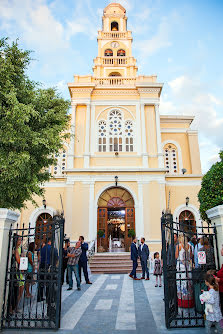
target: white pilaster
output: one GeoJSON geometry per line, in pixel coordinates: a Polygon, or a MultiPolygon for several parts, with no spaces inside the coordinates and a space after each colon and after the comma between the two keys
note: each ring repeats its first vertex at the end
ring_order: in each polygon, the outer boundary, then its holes
{"type": "Polygon", "coordinates": [[[142,144],[142,153],[143,163],[143,167],[148,167],[148,155],[146,145],[146,133],[145,116],[145,109],[144,111],[145,106],[144,103],[141,103],[141,126],[142,144]]]}
{"type": "Polygon", "coordinates": [[[162,149],[161,140],[160,120],[159,108],[159,104],[155,104],[155,111],[156,125],[156,129],[157,145],[158,163],[158,167],[160,168],[164,168],[164,162],[162,149]]]}
{"type": "Polygon", "coordinates": [[[140,103],[136,104],[136,134],[137,134],[135,138],[136,138],[136,144],[137,154],[140,155],[141,155],[142,138],[140,134],[141,134],[141,126],[140,121],[141,123],[140,114],[140,104],[138,104],[140,103]]]}
{"type": "Polygon", "coordinates": [[[138,211],[136,215],[136,234],[137,238],[140,238],[144,236],[144,220],[143,203],[143,186],[142,182],[138,182],[138,206],[137,211],[138,211]]]}
{"type": "Polygon", "coordinates": [[[85,140],[85,145],[84,162],[84,168],[89,168],[89,160],[90,152],[89,148],[90,130],[90,103],[87,103],[86,119],[86,123],[85,140]]]}
{"type": "MultiPolygon", "coordinates": [[[[89,195],[89,235],[88,240],[90,241],[95,240],[97,234],[97,230],[95,232],[94,219],[94,188],[95,182],[93,181],[90,182],[89,195]]],[[[97,228],[97,226],[95,227],[97,228]]]]}
{"type": "Polygon", "coordinates": [[[91,106],[91,129],[90,146],[90,151],[92,156],[95,153],[96,149],[95,150],[96,138],[96,132],[97,130],[95,128],[95,105],[91,106]]]}
{"type": "Polygon", "coordinates": [[[75,126],[76,114],[76,110],[77,104],[73,103],[71,103],[72,107],[72,111],[71,126],[70,131],[71,135],[70,142],[68,149],[67,158],[67,168],[74,168],[74,156],[75,138],[75,126]]]}

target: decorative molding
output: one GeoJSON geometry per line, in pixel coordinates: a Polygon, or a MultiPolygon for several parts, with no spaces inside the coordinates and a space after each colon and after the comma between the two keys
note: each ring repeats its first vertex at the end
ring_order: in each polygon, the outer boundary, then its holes
{"type": "Polygon", "coordinates": [[[189,203],[186,207],[186,204],[179,205],[175,210],[173,214],[173,217],[174,221],[178,220],[179,222],[179,216],[182,211],[187,210],[192,212],[195,218],[195,220],[198,228],[199,226],[201,221],[200,212],[199,214],[199,209],[195,206],[189,203]]]}
{"type": "Polygon", "coordinates": [[[95,96],[99,96],[103,95],[103,96],[107,95],[111,96],[110,95],[114,96],[112,95],[130,95],[139,96],[139,94],[137,90],[111,90],[113,91],[109,90],[94,90],[93,95],[92,93],[92,97],[95,96]]]}
{"type": "Polygon", "coordinates": [[[73,88],[69,89],[71,90],[72,98],[75,94],[79,94],[86,93],[91,94],[93,90],[93,88],[86,88],[82,87],[84,88],[73,88]]]}
{"type": "Polygon", "coordinates": [[[34,210],[31,214],[29,219],[30,225],[30,229],[35,229],[37,219],[39,215],[43,213],[47,213],[51,215],[53,217],[56,212],[57,211],[53,208],[48,206],[47,205],[45,209],[44,206],[42,206],[34,210]]]}
{"type": "Polygon", "coordinates": [[[176,181],[166,181],[166,185],[169,186],[201,186],[201,180],[187,180],[183,181],[179,180],[174,180],[176,181]]]}
{"type": "Polygon", "coordinates": [[[20,215],[20,213],[14,211],[9,209],[4,208],[0,208],[0,220],[10,220],[12,222],[16,222],[18,219],[20,215]]]}
{"type": "MultiPolygon", "coordinates": [[[[116,100],[105,100],[95,101],[91,101],[91,105],[100,106],[112,106],[110,105],[117,106],[135,106],[138,102],[139,104],[139,99],[135,100],[120,100],[114,99],[116,100]]],[[[153,105],[157,103],[159,103],[160,99],[158,98],[142,98],[141,101],[143,103],[146,105],[153,105]]],[[[78,103],[80,103],[79,100],[74,100],[78,103]]]]}
{"type": "Polygon", "coordinates": [[[163,123],[190,123],[190,125],[193,121],[195,117],[193,116],[188,116],[172,115],[160,115],[160,122],[163,123]]]}
{"type": "Polygon", "coordinates": [[[184,129],[178,128],[161,128],[161,133],[187,133],[188,131],[189,130],[182,128],[184,129]]]}
{"type": "Polygon", "coordinates": [[[121,110],[120,109],[123,109],[130,113],[131,117],[132,115],[133,120],[135,120],[135,117],[131,111],[127,108],[119,105],[114,105],[112,104],[108,107],[107,107],[100,111],[96,118],[96,122],[98,121],[101,114],[105,111],[109,109],[113,110],[112,109],[114,108],[119,110],[123,115],[123,111],[121,110]]]}
{"type": "Polygon", "coordinates": [[[216,206],[206,211],[206,213],[209,219],[217,218],[219,217],[223,217],[223,205],[218,205],[220,206],[216,206]]]}
{"type": "Polygon", "coordinates": [[[120,167],[114,166],[110,167],[104,166],[103,167],[99,167],[81,168],[67,169],[64,171],[69,172],[76,172],[74,173],[81,172],[124,172],[122,171],[129,172],[165,172],[168,170],[165,168],[150,168],[138,166],[118,166],[120,167]]]}
{"type": "Polygon", "coordinates": [[[63,188],[67,185],[65,184],[67,183],[58,181],[56,182],[49,182],[43,183],[45,184],[41,187],[43,188],[47,188],[45,187],[50,188],[61,188],[61,187],[63,188]]]}
{"type": "Polygon", "coordinates": [[[142,88],[138,87],[138,92],[141,94],[149,94],[160,93],[161,89],[162,88],[142,88]]]}

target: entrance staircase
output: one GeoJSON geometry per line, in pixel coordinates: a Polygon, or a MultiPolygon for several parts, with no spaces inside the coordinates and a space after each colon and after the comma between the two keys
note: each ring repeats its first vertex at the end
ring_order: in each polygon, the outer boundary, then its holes
{"type": "MultiPolygon", "coordinates": [[[[126,252],[125,254],[124,252],[120,253],[115,252],[113,253],[96,253],[91,259],[89,264],[90,264],[91,273],[94,274],[126,274],[131,272],[132,268],[132,262],[130,258],[130,253],[126,252]]],[[[138,264],[137,273],[141,272],[141,266],[139,258],[138,260],[138,264]]]]}

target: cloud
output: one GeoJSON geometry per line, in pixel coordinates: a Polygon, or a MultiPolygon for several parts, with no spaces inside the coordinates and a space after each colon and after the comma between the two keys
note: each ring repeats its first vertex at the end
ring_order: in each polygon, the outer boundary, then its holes
{"type": "Polygon", "coordinates": [[[157,32],[154,34],[152,38],[138,42],[135,43],[136,47],[140,54],[140,57],[145,59],[146,57],[151,56],[158,52],[161,49],[166,48],[172,45],[171,41],[169,39],[170,27],[169,23],[166,18],[164,18],[159,25],[158,28],[157,32]]]}
{"type": "Polygon", "coordinates": [[[223,101],[210,93],[210,87],[198,78],[186,75],[182,75],[168,82],[168,94],[161,99],[160,112],[164,114],[172,114],[191,115],[196,117],[192,124],[192,128],[198,129],[200,135],[203,139],[202,144],[200,145],[202,161],[203,166],[205,171],[209,168],[212,163],[217,161],[218,157],[218,152],[222,149],[223,137],[223,119],[222,115],[223,101]]]}

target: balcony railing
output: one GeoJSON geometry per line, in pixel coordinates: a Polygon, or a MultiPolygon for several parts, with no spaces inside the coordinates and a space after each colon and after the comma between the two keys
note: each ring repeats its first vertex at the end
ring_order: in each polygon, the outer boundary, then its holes
{"type": "Polygon", "coordinates": [[[103,57],[102,59],[103,65],[127,65],[128,63],[128,58],[126,57],[103,57]]]}
{"type": "Polygon", "coordinates": [[[96,86],[134,86],[136,82],[136,78],[132,78],[116,77],[109,77],[105,78],[96,78],[94,79],[96,84],[96,86]]]}
{"type": "Polygon", "coordinates": [[[127,38],[127,33],[125,32],[102,32],[102,36],[103,38],[114,39],[122,39],[127,38]]]}

